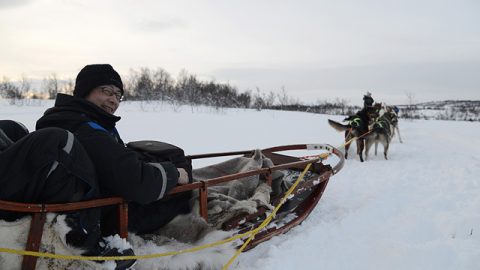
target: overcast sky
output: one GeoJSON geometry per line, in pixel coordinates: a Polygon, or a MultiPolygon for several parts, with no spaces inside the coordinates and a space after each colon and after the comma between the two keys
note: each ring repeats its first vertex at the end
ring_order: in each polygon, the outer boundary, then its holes
{"type": "Polygon", "coordinates": [[[31,78],[43,78],[55,72],[59,78],[73,78],[84,65],[94,63],[111,63],[122,75],[127,75],[131,68],[149,67],[153,69],[161,67],[175,77],[183,69],[204,79],[214,79],[219,82],[229,82],[241,91],[259,88],[263,91],[279,91],[283,86],[288,94],[305,102],[315,102],[320,99],[346,99],[352,104],[360,104],[364,92],[371,91],[375,99],[392,104],[407,103],[407,93],[412,93],[417,101],[453,99],[480,99],[480,0],[397,0],[329,0],[306,1],[196,0],[187,1],[95,0],[0,0],[0,76],[15,79],[24,74],[31,78]]]}

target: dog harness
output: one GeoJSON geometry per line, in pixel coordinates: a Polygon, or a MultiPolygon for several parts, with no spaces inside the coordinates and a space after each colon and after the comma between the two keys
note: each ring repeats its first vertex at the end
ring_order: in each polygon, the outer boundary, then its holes
{"type": "Polygon", "coordinates": [[[362,119],[360,117],[356,116],[354,118],[349,121],[349,125],[353,127],[353,128],[357,128],[361,126],[362,124],[362,119]]]}

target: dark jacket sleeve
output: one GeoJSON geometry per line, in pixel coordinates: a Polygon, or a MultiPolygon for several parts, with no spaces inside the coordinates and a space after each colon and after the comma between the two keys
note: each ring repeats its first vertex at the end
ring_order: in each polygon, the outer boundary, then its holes
{"type": "Polygon", "coordinates": [[[116,196],[120,196],[128,200],[144,204],[149,203],[162,198],[177,184],[178,178],[178,171],[172,163],[166,162],[151,164],[141,161],[136,153],[116,141],[112,136],[105,132],[100,130],[96,130],[86,125],[84,125],[77,130],[77,136],[89,155],[95,166],[100,187],[103,193],[107,193],[116,196]]]}

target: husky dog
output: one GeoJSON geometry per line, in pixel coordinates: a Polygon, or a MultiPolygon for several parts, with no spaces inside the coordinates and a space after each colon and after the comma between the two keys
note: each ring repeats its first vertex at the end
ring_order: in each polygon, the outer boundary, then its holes
{"type": "Polygon", "coordinates": [[[365,138],[366,145],[365,146],[365,151],[366,159],[368,159],[369,154],[369,150],[374,143],[375,147],[375,155],[377,155],[378,143],[382,144],[384,148],[384,157],[388,160],[387,153],[388,155],[389,144],[393,135],[394,130],[392,123],[393,118],[393,114],[387,112],[383,112],[381,116],[380,116],[374,121],[369,134],[365,138]]]}
{"type": "Polygon", "coordinates": [[[368,132],[369,126],[372,122],[376,115],[376,111],[372,108],[365,108],[355,114],[344,119],[344,121],[348,121],[348,125],[345,125],[329,119],[328,121],[331,127],[332,127],[338,131],[345,131],[345,142],[349,142],[345,144],[345,158],[348,158],[348,151],[350,146],[350,140],[354,138],[359,138],[356,140],[357,152],[361,162],[363,162],[364,138],[363,136],[368,132]]]}
{"type": "Polygon", "coordinates": [[[392,128],[393,126],[392,133],[392,138],[396,135],[394,134],[398,134],[399,139],[400,143],[403,143],[400,133],[398,125],[398,115],[396,111],[391,107],[393,106],[386,106],[385,109],[385,113],[386,113],[390,114],[391,122],[392,128]]]}

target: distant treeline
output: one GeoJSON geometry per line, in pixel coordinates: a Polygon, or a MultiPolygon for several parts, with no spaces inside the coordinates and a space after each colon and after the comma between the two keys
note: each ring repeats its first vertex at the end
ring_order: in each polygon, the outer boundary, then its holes
{"type": "MultiPolygon", "coordinates": [[[[170,103],[176,106],[183,105],[197,106],[201,105],[210,106],[216,108],[240,108],[262,110],[267,109],[305,112],[336,115],[352,115],[362,108],[358,106],[348,105],[348,100],[338,99],[334,101],[318,100],[314,103],[310,104],[301,103],[298,99],[290,97],[284,87],[275,93],[271,91],[265,93],[258,88],[241,92],[236,87],[226,83],[220,83],[212,80],[208,81],[201,80],[195,75],[182,71],[176,79],[163,69],[152,70],[148,68],[142,68],[138,70],[131,70],[129,74],[123,78],[125,92],[124,101],[158,101],[170,103]]],[[[415,104],[415,97],[413,93],[407,93],[407,105],[399,105],[401,118],[416,119],[461,120],[470,121],[480,121],[480,101],[449,101],[415,104]]],[[[0,97],[8,99],[11,104],[22,105],[32,104],[26,101],[38,99],[54,99],[58,93],[73,94],[74,80],[60,80],[53,74],[43,79],[40,87],[34,90],[31,81],[24,75],[20,81],[12,82],[4,76],[0,82],[0,97]]]]}
{"type": "MultiPolygon", "coordinates": [[[[317,101],[317,104],[311,105],[302,104],[299,100],[289,96],[283,87],[277,94],[272,91],[265,93],[258,88],[241,92],[236,87],[229,84],[212,81],[202,81],[195,75],[182,71],[177,78],[173,78],[168,72],[161,68],[154,70],[147,68],[142,68],[138,70],[131,70],[129,74],[123,77],[125,92],[124,101],[162,101],[180,105],[204,105],[219,108],[251,108],[259,110],[267,109],[299,111],[332,114],[349,114],[360,108],[356,106],[349,106],[347,101],[338,99],[332,102],[326,101],[317,101]]],[[[72,94],[74,87],[73,80],[60,80],[53,74],[43,79],[41,86],[34,91],[28,78],[24,76],[20,81],[14,83],[4,76],[0,84],[0,96],[8,100],[16,105],[24,99],[54,99],[58,93],[72,94]]]]}

